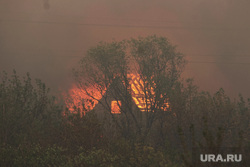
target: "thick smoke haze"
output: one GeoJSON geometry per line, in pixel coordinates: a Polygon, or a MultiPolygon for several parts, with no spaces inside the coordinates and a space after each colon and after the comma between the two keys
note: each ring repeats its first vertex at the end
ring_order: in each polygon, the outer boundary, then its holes
{"type": "Polygon", "coordinates": [[[250,12],[250,1],[246,0],[191,0],[187,1],[181,0],[156,0],[152,1],[146,0],[119,0],[40,0],[0,0],[0,71],[4,70],[11,74],[12,69],[16,69],[18,73],[22,75],[27,72],[31,73],[32,77],[40,78],[51,88],[55,90],[67,90],[72,85],[71,69],[77,66],[78,61],[83,57],[87,49],[95,45],[100,41],[107,41],[127,39],[133,37],[153,35],[154,34],[167,37],[174,45],[177,45],[177,49],[184,54],[189,62],[186,67],[184,72],[183,77],[193,77],[197,85],[203,90],[211,91],[212,94],[221,87],[232,97],[236,97],[240,92],[246,97],[250,97],[250,24],[249,20],[250,12]]]}

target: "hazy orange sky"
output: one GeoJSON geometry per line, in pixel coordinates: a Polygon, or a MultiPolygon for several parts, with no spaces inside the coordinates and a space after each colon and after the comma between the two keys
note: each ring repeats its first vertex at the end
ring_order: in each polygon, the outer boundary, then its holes
{"type": "Polygon", "coordinates": [[[165,36],[184,54],[189,62],[182,77],[194,77],[195,83],[199,86],[201,90],[207,90],[213,93],[222,86],[230,96],[236,97],[240,91],[244,96],[250,97],[250,24],[249,20],[250,12],[250,1],[246,0],[171,0],[118,0],[35,0],[0,0],[0,71],[5,70],[11,72],[12,69],[16,69],[18,73],[23,74],[29,71],[33,77],[39,78],[46,82],[48,86],[55,90],[67,90],[71,85],[71,69],[77,66],[77,63],[89,47],[94,46],[100,41],[107,41],[127,39],[134,37],[152,35],[165,36]]]}

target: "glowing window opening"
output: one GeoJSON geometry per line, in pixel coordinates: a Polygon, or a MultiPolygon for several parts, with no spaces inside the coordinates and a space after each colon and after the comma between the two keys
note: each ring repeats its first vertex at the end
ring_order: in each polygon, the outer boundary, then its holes
{"type": "Polygon", "coordinates": [[[111,113],[114,114],[120,114],[121,112],[121,101],[111,101],[111,113]]]}

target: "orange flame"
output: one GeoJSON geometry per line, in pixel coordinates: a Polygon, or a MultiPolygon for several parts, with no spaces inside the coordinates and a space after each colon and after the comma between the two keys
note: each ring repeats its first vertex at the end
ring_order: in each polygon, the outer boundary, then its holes
{"type": "Polygon", "coordinates": [[[122,106],[121,101],[112,101],[111,104],[111,113],[114,114],[120,114],[121,112],[121,104],[122,106]]]}
{"type": "Polygon", "coordinates": [[[140,77],[140,76],[134,74],[130,74],[129,76],[130,80],[130,84],[132,97],[134,101],[138,107],[142,111],[146,111],[146,109],[150,109],[150,102],[152,102],[152,98],[150,99],[150,95],[151,96],[155,94],[153,88],[151,87],[149,91],[145,89],[144,83],[140,77]],[[148,97],[149,97],[149,98],[145,98],[148,97]]]}
{"type": "MultiPolygon", "coordinates": [[[[89,87],[85,90],[80,88],[75,85],[73,85],[71,89],[69,91],[69,95],[65,99],[66,106],[71,113],[75,113],[80,112],[81,116],[86,114],[86,112],[91,111],[102,97],[106,90],[101,90],[103,91],[98,90],[97,87],[89,87]]],[[[139,75],[131,74],[128,75],[132,99],[141,111],[145,111],[150,110],[151,106],[155,99],[154,98],[155,94],[154,90],[151,86],[150,89],[145,89],[145,86],[146,82],[143,82],[139,75]]],[[[112,101],[111,104],[111,113],[116,114],[122,113],[121,112],[121,101],[112,101]]],[[[163,105],[158,107],[162,110],[166,112],[169,108],[169,103],[165,100],[163,105]]]]}
{"type": "MultiPolygon", "coordinates": [[[[130,83],[132,97],[134,101],[140,110],[143,111],[150,110],[152,102],[153,104],[155,100],[155,93],[153,87],[145,88],[145,84],[148,82],[143,82],[143,81],[140,77],[140,76],[133,74],[129,74],[128,78],[129,77],[131,79],[129,85],[130,83]]],[[[163,105],[158,107],[162,110],[165,111],[167,111],[168,110],[170,106],[169,105],[168,100],[165,99],[163,105]]],[[[162,94],[161,97],[162,98],[163,98],[162,94]]],[[[155,107],[157,107],[156,105],[155,107]]]]}
{"type": "Polygon", "coordinates": [[[80,112],[81,116],[82,114],[84,115],[89,111],[93,109],[98,102],[102,97],[102,94],[94,87],[89,87],[85,92],[85,90],[80,88],[75,85],[74,84],[70,90],[69,89],[69,94],[66,96],[64,96],[67,109],[72,113],[75,113],[80,112]]]}

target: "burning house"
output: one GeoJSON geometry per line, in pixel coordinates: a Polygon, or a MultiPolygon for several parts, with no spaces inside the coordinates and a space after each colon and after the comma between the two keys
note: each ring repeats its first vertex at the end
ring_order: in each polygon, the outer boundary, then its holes
{"type": "MultiPolygon", "coordinates": [[[[86,89],[86,90],[74,87],[70,93],[71,102],[66,102],[68,108],[71,112],[75,112],[77,109],[84,114],[85,113],[93,110],[99,113],[101,112],[105,112],[117,115],[124,113],[131,112],[129,111],[138,112],[152,112],[152,105],[155,105],[155,94],[153,88],[147,89],[145,87],[145,82],[141,79],[139,75],[129,74],[128,77],[128,84],[118,78],[115,78],[106,90],[99,90],[96,88],[90,88],[86,89]]],[[[168,111],[169,105],[166,100],[158,109],[165,111],[168,111]]],[[[154,109],[157,109],[156,106],[154,106],[154,109]]]]}

